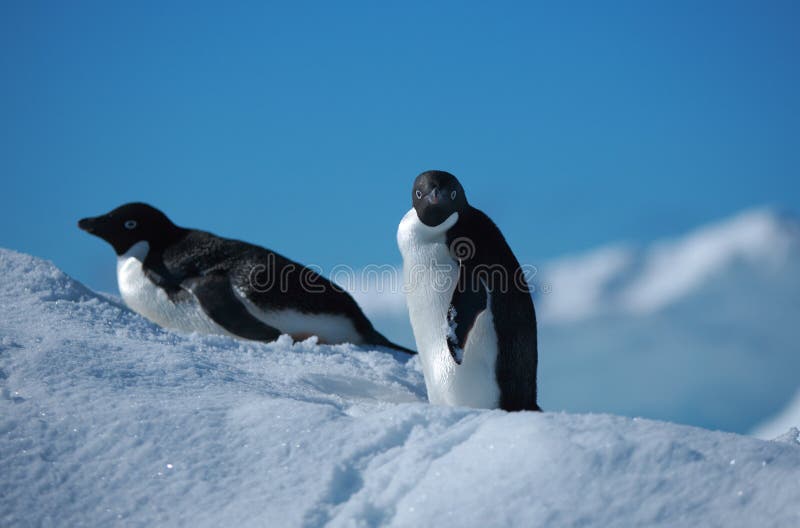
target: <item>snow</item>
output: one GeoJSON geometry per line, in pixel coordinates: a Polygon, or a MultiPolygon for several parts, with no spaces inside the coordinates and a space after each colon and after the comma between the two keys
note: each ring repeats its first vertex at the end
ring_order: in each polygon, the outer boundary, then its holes
{"type": "Polygon", "coordinates": [[[759,438],[768,439],[774,439],[793,427],[800,428],[800,390],[798,390],[794,397],[783,410],[757,426],[752,433],[759,438]]]}
{"type": "Polygon", "coordinates": [[[641,274],[622,295],[622,303],[629,311],[649,313],[668,305],[695,290],[708,278],[735,259],[743,259],[772,266],[776,265],[785,257],[794,241],[791,233],[784,230],[779,218],[771,210],[756,210],[746,212],[726,221],[699,230],[682,239],[657,245],[648,256],[641,274]]]}
{"type": "MultiPolygon", "coordinates": [[[[533,282],[539,329],[539,378],[542,407],[573,412],[611,412],[633,417],[640,416],[741,433],[750,432],[767,418],[779,412],[800,388],[800,355],[796,353],[800,335],[800,222],[795,218],[763,206],[692,230],[680,236],[639,247],[617,242],[588,252],[543,263],[523,258],[522,264],[539,266],[533,282]]],[[[372,273],[364,284],[355,284],[354,294],[378,328],[395,341],[414,346],[402,292],[397,291],[385,266],[379,274],[372,273]]]]}
{"type": "Polygon", "coordinates": [[[0,249],[0,499],[0,526],[429,526],[435,524],[470,526],[794,526],[800,522],[800,444],[792,434],[770,441],[661,422],[601,414],[511,413],[427,405],[418,361],[387,350],[370,350],[349,345],[321,346],[310,340],[293,345],[287,337],[267,345],[225,337],[181,335],[161,330],[124,307],[118,299],[89,291],[43,260],[0,249]]]}
{"type": "Polygon", "coordinates": [[[600,314],[608,302],[607,294],[608,284],[631,267],[634,257],[632,250],[623,246],[612,246],[598,249],[586,255],[561,258],[545,267],[544,276],[549,289],[553,289],[556,294],[543,295],[540,309],[541,317],[548,322],[564,322],[579,321],[600,314]]]}
{"type": "Polygon", "coordinates": [[[545,324],[564,324],[612,314],[632,317],[647,316],[675,305],[702,290],[707,282],[727,273],[731,268],[742,265],[760,269],[763,274],[782,268],[800,245],[800,230],[796,221],[768,208],[757,208],[691,231],[673,239],[657,241],[643,248],[636,249],[624,244],[616,244],[596,249],[585,254],[558,259],[543,266],[541,281],[547,284],[551,294],[541,296],[540,309],[545,324]]]}

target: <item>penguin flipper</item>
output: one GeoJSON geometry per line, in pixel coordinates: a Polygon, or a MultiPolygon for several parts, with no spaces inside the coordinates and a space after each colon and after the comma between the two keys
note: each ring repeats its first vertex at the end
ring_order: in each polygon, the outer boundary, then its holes
{"type": "Polygon", "coordinates": [[[167,293],[169,299],[174,302],[181,299],[181,298],[186,292],[182,289],[180,284],[176,281],[168,279],[166,273],[160,273],[149,267],[145,267],[143,271],[146,277],[153,283],[167,293]]]}
{"type": "Polygon", "coordinates": [[[236,296],[232,288],[229,277],[217,274],[211,274],[206,276],[189,279],[182,283],[182,287],[191,292],[197,299],[203,311],[215,322],[229,332],[243,338],[247,339],[267,342],[276,340],[281,334],[279,330],[262,322],[250,313],[236,296]]]}
{"type": "Polygon", "coordinates": [[[461,364],[463,357],[463,351],[465,347],[471,330],[479,314],[487,308],[488,302],[488,296],[485,284],[478,277],[470,277],[466,272],[466,268],[462,265],[460,269],[460,277],[453,294],[447,316],[447,343],[449,351],[457,364],[461,364]]]}

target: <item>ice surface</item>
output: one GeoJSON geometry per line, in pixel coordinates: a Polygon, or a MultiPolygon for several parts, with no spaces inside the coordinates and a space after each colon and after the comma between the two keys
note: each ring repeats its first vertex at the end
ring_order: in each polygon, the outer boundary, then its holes
{"type": "Polygon", "coordinates": [[[348,345],[319,346],[312,340],[293,345],[288,338],[266,345],[219,337],[185,336],[163,331],[123,307],[118,301],[91,292],[43,261],[4,249],[0,251],[0,526],[434,526],[797,526],[800,519],[800,445],[768,441],[666,423],[605,415],[485,411],[431,406],[424,402],[424,385],[417,361],[386,350],[367,350],[348,345]]]}

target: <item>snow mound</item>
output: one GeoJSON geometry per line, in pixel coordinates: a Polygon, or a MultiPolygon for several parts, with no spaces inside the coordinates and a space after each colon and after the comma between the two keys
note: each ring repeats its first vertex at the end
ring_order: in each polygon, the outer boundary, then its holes
{"type": "Polygon", "coordinates": [[[424,385],[417,361],[386,350],[369,350],[348,345],[319,346],[312,339],[295,345],[286,337],[271,345],[167,332],[138,317],[115,300],[91,292],[42,260],[0,249],[0,519],[1,526],[426,526],[437,524],[468,526],[709,526],[788,526],[800,523],[800,447],[790,442],[773,442],[659,422],[611,416],[487,411],[431,406],[424,402],[424,385]]]}
{"type": "Polygon", "coordinates": [[[560,259],[545,266],[543,275],[554,295],[542,296],[541,309],[546,323],[567,323],[612,313],[636,315],[647,315],[668,307],[702,290],[705,282],[726,273],[731,268],[741,264],[767,272],[780,267],[800,246],[800,231],[796,220],[768,208],[746,210],[731,218],[698,228],[681,237],[660,241],[639,250],[623,246],[604,247],[582,255],[560,259]]]}
{"type": "Polygon", "coordinates": [[[742,260],[757,264],[776,266],[786,257],[795,238],[772,210],[756,210],[746,212],[727,221],[698,230],[678,241],[663,243],[653,249],[646,260],[644,269],[640,276],[623,295],[623,304],[631,311],[648,313],[663,307],[695,290],[707,279],[723,268],[738,260],[742,260]]]}

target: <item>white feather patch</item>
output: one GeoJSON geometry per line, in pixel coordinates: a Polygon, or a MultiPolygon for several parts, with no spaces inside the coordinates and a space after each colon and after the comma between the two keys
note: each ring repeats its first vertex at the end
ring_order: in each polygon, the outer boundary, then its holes
{"type": "Polygon", "coordinates": [[[252,315],[264,323],[277,329],[282,333],[290,335],[297,340],[302,340],[312,336],[317,336],[320,343],[327,344],[345,343],[362,344],[365,340],[356,330],[351,320],[345,316],[334,314],[317,314],[305,313],[295,310],[289,309],[265,311],[258,307],[246,298],[242,297],[243,304],[252,315]]]}
{"type": "Polygon", "coordinates": [[[436,404],[485,408],[498,408],[500,392],[496,379],[495,368],[498,349],[491,311],[487,308],[477,316],[467,342],[463,344],[463,359],[460,365],[454,361],[447,344],[448,334],[453,331],[446,322],[451,299],[458,280],[458,263],[451,258],[446,242],[446,232],[459,219],[456,212],[437,227],[428,226],[419,221],[416,211],[412,208],[401,220],[397,233],[398,245],[404,260],[403,269],[409,314],[423,369],[429,400],[436,404]]]}

